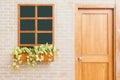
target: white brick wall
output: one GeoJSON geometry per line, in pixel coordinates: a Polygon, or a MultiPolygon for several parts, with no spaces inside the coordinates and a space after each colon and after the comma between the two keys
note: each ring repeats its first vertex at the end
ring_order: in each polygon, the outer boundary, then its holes
{"type": "Polygon", "coordinates": [[[115,2],[115,0],[0,0],[0,80],[74,80],[74,4],[77,3],[88,3],[92,4],[96,3],[109,4],[114,4],[115,2]],[[55,5],[55,45],[60,48],[61,52],[60,50],[61,54],[60,55],[55,57],[55,62],[48,64],[45,63],[37,65],[35,68],[30,68],[25,65],[23,65],[19,71],[15,71],[8,68],[8,66],[11,62],[12,58],[10,55],[10,54],[13,48],[17,46],[17,4],[24,4],[47,4],[54,3],[55,5]]]}

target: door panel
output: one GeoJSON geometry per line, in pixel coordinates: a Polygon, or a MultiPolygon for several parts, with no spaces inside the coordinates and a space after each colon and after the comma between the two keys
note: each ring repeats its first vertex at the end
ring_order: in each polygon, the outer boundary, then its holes
{"type": "Polygon", "coordinates": [[[82,25],[81,23],[82,29],[82,55],[92,55],[105,54],[103,55],[107,54],[107,32],[108,34],[107,27],[107,14],[84,14],[80,15],[82,16],[82,25]]]}
{"type": "Polygon", "coordinates": [[[105,63],[83,63],[82,66],[82,80],[108,80],[108,78],[107,75],[108,77],[107,71],[108,73],[108,65],[105,63]],[[93,76],[94,74],[94,78],[93,76]],[[97,73],[96,74],[96,72],[97,72],[97,73]],[[100,74],[97,74],[98,73],[100,74]]]}
{"type": "Polygon", "coordinates": [[[75,30],[75,54],[77,59],[75,63],[76,67],[76,73],[75,73],[77,76],[76,80],[113,80],[113,65],[114,67],[113,60],[113,25],[112,10],[110,9],[78,9],[77,14],[77,18],[76,22],[77,24],[75,30]]]}

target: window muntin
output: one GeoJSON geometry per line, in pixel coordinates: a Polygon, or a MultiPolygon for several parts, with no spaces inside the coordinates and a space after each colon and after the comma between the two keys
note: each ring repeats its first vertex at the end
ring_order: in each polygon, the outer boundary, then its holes
{"type": "Polygon", "coordinates": [[[54,6],[53,4],[41,5],[36,4],[36,5],[21,4],[17,7],[19,7],[18,10],[19,11],[18,14],[19,14],[18,17],[18,46],[22,47],[27,46],[29,47],[38,45],[47,43],[52,44],[54,44],[54,30],[53,32],[54,19],[53,10],[54,6]]]}

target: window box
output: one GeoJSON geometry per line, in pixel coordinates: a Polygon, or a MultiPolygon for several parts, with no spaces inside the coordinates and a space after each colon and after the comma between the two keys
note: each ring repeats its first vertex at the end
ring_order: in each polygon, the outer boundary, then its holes
{"type": "MultiPolygon", "coordinates": [[[[54,60],[54,54],[53,52],[51,56],[50,53],[46,53],[48,54],[39,54],[39,58],[43,57],[43,60],[37,62],[53,62],[54,60]]],[[[21,54],[20,61],[25,62],[27,62],[27,56],[30,54],[28,53],[21,53],[20,56],[21,54]]],[[[15,60],[16,59],[16,55],[14,55],[15,60]]],[[[35,53],[32,54],[35,56],[35,53]]],[[[37,57],[33,58],[36,59],[36,58],[37,57]]]]}
{"type": "Polygon", "coordinates": [[[57,51],[58,53],[58,49],[51,45],[50,45],[47,43],[46,45],[34,46],[33,48],[23,47],[18,47],[15,49],[14,49],[12,53],[13,59],[12,67],[16,69],[18,69],[20,64],[24,63],[28,63],[26,64],[34,66],[38,63],[41,62],[53,62],[54,60],[54,55],[57,51]]]}

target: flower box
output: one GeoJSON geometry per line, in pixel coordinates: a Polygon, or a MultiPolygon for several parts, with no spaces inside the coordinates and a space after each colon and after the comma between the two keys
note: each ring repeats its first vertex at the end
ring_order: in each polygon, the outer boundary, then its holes
{"type": "Polygon", "coordinates": [[[13,56],[13,60],[12,67],[16,69],[18,69],[20,64],[24,63],[28,63],[26,64],[34,66],[39,62],[53,62],[54,60],[54,53],[55,53],[59,50],[51,45],[45,44],[47,45],[34,46],[33,48],[21,47],[23,48],[18,47],[14,50],[12,54],[13,56]]]}
{"type": "MultiPolygon", "coordinates": [[[[44,57],[44,59],[41,61],[40,62],[53,62],[54,61],[54,53],[52,53],[53,54],[53,56],[47,55],[47,54],[39,54],[39,57],[44,57]]],[[[20,55],[21,55],[20,61],[25,62],[27,61],[27,56],[28,56],[28,53],[21,53],[20,55]]],[[[14,55],[14,58],[16,59],[16,56],[14,55]]],[[[37,59],[35,58],[35,59],[37,59]]],[[[49,53],[48,53],[49,54],[49,53]]],[[[39,62],[39,61],[38,62],[39,62]]]]}

